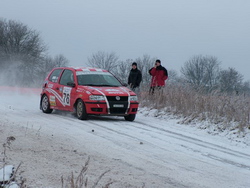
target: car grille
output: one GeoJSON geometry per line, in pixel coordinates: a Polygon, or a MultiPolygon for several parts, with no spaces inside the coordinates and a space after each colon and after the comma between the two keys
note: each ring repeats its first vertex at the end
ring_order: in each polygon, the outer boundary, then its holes
{"type": "Polygon", "coordinates": [[[128,97],[126,96],[120,96],[120,100],[118,100],[117,101],[116,96],[107,96],[108,102],[109,102],[110,110],[110,114],[125,114],[127,110],[128,106],[128,97]]]}
{"type": "Polygon", "coordinates": [[[107,96],[107,100],[110,101],[128,101],[128,96],[119,96],[120,98],[120,100],[117,100],[116,97],[118,96],[107,96]]]}

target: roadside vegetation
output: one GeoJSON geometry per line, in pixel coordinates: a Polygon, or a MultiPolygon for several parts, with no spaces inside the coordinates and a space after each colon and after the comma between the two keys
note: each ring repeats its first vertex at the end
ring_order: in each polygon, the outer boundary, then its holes
{"type": "MultiPolygon", "coordinates": [[[[65,179],[62,175],[61,180],[62,188],[87,188],[91,187],[92,188],[96,188],[98,184],[104,175],[110,171],[111,170],[108,170],[102,173],[97,179],[92,186],[90,186],[88,181],[87,172],[89,165],[90,158],[88,158],[88,159],[85,163],[85,164],[82,168],[79,174],[77,175],[76,176],[73,172],[66,178],[65,179]]],[[[104,188],[108,188],[113,182],[114,181],[111,181],[102,186],[104,188]]]]}
{"type": "Polygon", "coordinates": [[[173,115],[183,120],[180,123],[187,124],[194,122],[200,122],[205,121],[209,122],[213,125],[215,125],[214,129],[221,131],[230,130],[236,130],[243,135],[249,131],[250,127],[250,98],[249,94],[241,93],[243,94],[227,94],[216,91],[209,93],[199,92],[188,86],[184,87],[172,84],[168,84],[163,92],[157,92],[153,95],[149,96],[147,91],[141,92],[141,107],[145,107],[151,109],[158,109],[160,113],[164,112],[167,114],[173,115]]]}
{"type": "Polygon", "coordinates": [[[10,136],[8,137],[7,137],[5,142],[2,144],[3,150],[4,151],[0,153],[0,156],[4,156],[2,158],[2,160],[0,160],[0,188],[9,188],[13,187],[18,188],[22,188],[26,187],[26,183],[25,185],[26,179],[22,177],[22,171],[19,170],[22,163],[20,162],[16,169],[14,166],[10,165],[8,165],[10,158],[7,153],[8,149],[12,148],[11,147],[11,143],[16,140],[14,136],[10,136]]]}

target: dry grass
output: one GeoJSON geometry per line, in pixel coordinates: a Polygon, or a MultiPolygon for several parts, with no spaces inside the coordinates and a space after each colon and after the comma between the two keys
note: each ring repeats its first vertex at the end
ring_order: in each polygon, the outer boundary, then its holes
{"type": "MultiPolygon", "coordinates": [[[[21,174],[23,173],[22,171],[20,172],[19,170],[22,163],[20,162],[16,169],[13,172],[9,180],[5,181],[3,178],[3,182],[0,182],[0,188],[5,187],[13,182],[15,182],[20,188],[24,188],[27,187],[25,183],[26,181],[26,179],[22,178],[21,174]]],[[[15,137],[11,136],[7,137],[5,142],[4,142],[2,146],[3,146],[3,150],[2,154],[3,156],[2,163],[3,161],[3,166],[1,167],[0,168],[2,168],[4,169],[8,162],[7,163],[8,159],[7,150],[10,149],[11,145],[12,142],[15,141],[15,137]]],[[[3,172],[3,177],[5,177],[4,173],[3,172]]]]}
{"type": "MultiPolygon", "coordinates": [[[[88,158],[88,159],[85,163],[85,164],[82,168],[79,174],[75,178],[73,171],[71,174],[66,180],[66,182],[63,177],[63,175],[61,178],[62,188],[86,188],[90,187],[92,188],[96,188],[98,184],[104,175],[110,171],[111,170],[108,170],[102,173],[94,183],[91,187],[88,183],[87,171],[89,164],[90,158],[88,158]]],[[[113,182],[114,181],[109,181],[111,182],[107,183],[103,186],[101,187],[105,188],[108,188],[113,182]]]]}
{"type": "Polygon", "coordinates": [[[246,128],[250,128],[250,97],[243,95],[223,95],[220,93],[215,93],[205,94],[202,92],[198,92],[190,88],[181,86],[173,85],[167,85],[163,91],[158,91],[153,95],[149,95],[147,91],[141,93],[141,106],[153,108],[158,109],[163,109],[167,112],[176,115],[184,117],[184,123],[188,123],[194,120],[199,120],[201,121],[208,120],[216,124],[222,123],[226,125],[233,122],[237,124],[237,128],[241,131],[246,128]]]}

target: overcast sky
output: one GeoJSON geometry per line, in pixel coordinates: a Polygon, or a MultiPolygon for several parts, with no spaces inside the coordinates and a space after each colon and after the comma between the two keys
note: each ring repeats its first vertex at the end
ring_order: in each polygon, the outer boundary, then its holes
{"type": "Polygon", "coordinates": [[[141,57],[145,54],[161,59],[164,66],[168,69],[172,69],[179,71],[186,61],[195,55],[216,56],[221,63],[221,68],[226,69],[229,67],[233,67],[242,74],[246,80],[250,80],[250,0],[15,0],[0,0],[0,18],[8,19],[19,21],[40,33],[42,39],[49,49],[49,54],[53,57],[58,54],[62,54],[69,60],[71,65],[81,65],[85,66],[88,57],[99,51],[109,52],[114,52],[118,55],[120,60],[133,59],[141,57]]]}

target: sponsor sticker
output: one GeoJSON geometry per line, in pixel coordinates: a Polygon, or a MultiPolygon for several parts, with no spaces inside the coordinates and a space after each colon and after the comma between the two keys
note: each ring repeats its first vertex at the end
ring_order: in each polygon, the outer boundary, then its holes
{"type": "Polygon", "coordinates": [[[118,91],[120,92],[107,92],[110,94],[123,94],[125,93],[118,91]]]}
{"type": "Polygon", "coordinates": [[[104,91],[109,91],[107,92],[112,91],[116,91],[116,92],[120,90],[114,89],[107,89],[104,91]]]}
{"type": "Polygon", "coordinates": [[[52,106],[56,106],[56,103],[55,96],[50,96],[49,101],[50,99],[50,105],[52,106]]]}
{"type": "Polygon", "coordinates": [[[48,84],[48,88],[53,88],[53,84],[48,84]]]}

